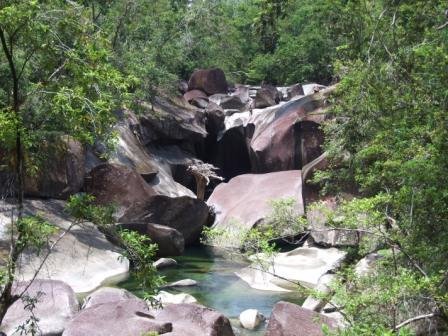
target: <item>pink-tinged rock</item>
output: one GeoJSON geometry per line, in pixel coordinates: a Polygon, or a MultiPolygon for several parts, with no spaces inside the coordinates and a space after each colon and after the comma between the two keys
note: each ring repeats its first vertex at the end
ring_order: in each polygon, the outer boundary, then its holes
{"type": "Polygon", "coordinates": [[[227,93],[228,89],[228,86],[224,72],[221,69],[216,68],[212,69],[206,69],[196,70],[191,76],[188,84],[189,90],[203,90],[206,94],[211,95],[219,93],[227,93]]]}
{"type": "MultiPolygon", "coordinates": [[[[21,282],[13,287],[13,295],[19,295],[26,289],[25,296],[32,300],[38,299],[33,312],[36,318],[40,320],[38,323],[40,332],[39,335],[47,336],[56,335],[60,335],[63,331],[66,325],[79,309],[79,305],[75,293],[72,288],[62,281],[52,280],[44,280],[36,279],[27,290],[28,282],[21,282]]],[[[19,326],[25,325],[32,313],[25,308],[28,302],[18,299],[8,310],[0,329],[8,335],[12,335],[19,326]]]]}
{"type": "Polygon", "coordinates": [[[93,305],[83,310],[72,319],[67,325],[62,336],[109,336],[113,335],[128,336],[144,335],[150,332],[157,332],[160,334],[164,334],[172,330],[172,325],[168,322],[160,322],[155,320],[145,301],[138,299],[127,299],[123,300],[93,305]]]}
{"type": "Polygon", "coordinates": [[[291,303],[280,301],[274,307],[270,317],[269,322],[265,336],[323,336],[322,327],[324,324],[332,329],[337,329],[337,322],[333,319],[291,303]]]}
{"type": "Polygon", "coordinates": [[[249,140],[249,148],[252,170],[259,173],[277,171],[299,169],[322,154],[322,146],[324,139],[323,133],[320,129],[320,124],[325,118],[325,111],[321,108],[326,105],[325,98],[332,90],[327,91],[288,102],[277,107],[266,109],[262,111],[255,110],[254,114],[248,123],[247,129],[252,129],[253,133],[249,140]]]}
{"type": "Polygon", "coordinates": [[[163,322],[172,323],[172,331],[163,335],[176,336],[234,336],[229,320],[221,313],[212,309],[196,304],[189,303],[191,304],[175,304],[166,306],[164,309],[156,313],[156,321],[163,322]]]}
{"type": "MultiPolygon", "coordinates": [[[[270,203],[272,200],[288,198],[294,198],[296,201],[295,207],[298,215],[303,214],[304,210],[302,196],[302,182],[300,170],[260,174],[247,174],[238,176],[232,179],[227,183],[222,183],[215,188],[207,203],[214,208],[216,215],[214,226],[219,229],[227,229],[241,231],[250,229],[260,222],[271,213],[272,209],[270,203]]],[[[229,246],[239,246],[237,241],[228,241],[229,246]]]]}
{"type": "Polygon", "coordinates": [[[208,98],[207,94],[200,90],[190,90],[192,91],[187,91],[183,96],[185,100],[195,106],[197,106],[197,102],[202,100],[206,102],[208,102],[208,98]]]}

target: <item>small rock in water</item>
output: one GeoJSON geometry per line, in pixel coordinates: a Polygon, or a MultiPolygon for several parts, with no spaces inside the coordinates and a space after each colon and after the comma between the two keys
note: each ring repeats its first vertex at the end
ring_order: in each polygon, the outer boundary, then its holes
{"type": "Polygon", "coordinates": [[[258,310],[254,309],[247,309],[241,313],[239,317],[240,323],[241,324],[243,328],[252,330],[258,327],[265,319],[265,318],[258,310]]]}
{"type": "Polygon", "coordinates": [[[156,296],[156,300],[160,301],[162,305],[173,304],[194,303],[198,302],[197,301],[192,295],[186,293],[172,294],[168,292],[164,291],[160,291],[158,295],[156,296]]]}
{"type": "Polygon", "coordinates": [[[159,259],[153,263],[153,265],[157,270],[168,267],[176,266],[177,264],[176,260],[175,260],[171,258],[161,258],[159,259]]]}
{"type": "Polygon", "coordinates": [[[198,284],[197,281],[190,279],[185,279],[170,283],[169,283],[161,287],[163,288],[176,287],[180,287],[195,286],[198,284]]]}

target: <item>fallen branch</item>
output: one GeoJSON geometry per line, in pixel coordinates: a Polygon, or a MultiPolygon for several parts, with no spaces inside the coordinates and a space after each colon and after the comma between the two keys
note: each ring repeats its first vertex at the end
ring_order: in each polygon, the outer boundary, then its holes
{"type": "Polygon", "coordinates": [[[431,314],[418,315],[420,316],[413,317],[409,319],[402,322],[396,326],[395,325],[394,331],[397,331],[405,326],[409,324],[420,320],[433,318],[439,316],[437,313],[429,313],[431,314]]]}

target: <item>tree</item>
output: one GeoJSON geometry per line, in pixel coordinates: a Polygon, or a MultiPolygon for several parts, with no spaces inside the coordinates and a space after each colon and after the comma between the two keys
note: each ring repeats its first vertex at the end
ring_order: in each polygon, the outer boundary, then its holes
{"type": "Polygon", "coordinates": [[[107,41],[95,28],[87,8],[74,2],[52,0],[43,2],[32,0],[12,0],[3,2],[0,6],[0,36],[1,48],[0,69],[2,76],[0,83],[0,141],[1,151],[6,154],[3,163],[12,174],[12,183],[15,187],[7,191],[7,196],[17,197],[18,216],[12,227],[14,239],[11,243],[11,252],[7,262],[4,283],[0,298],[0,322],[8,308],[15,300],[11,293],[17,258],[27,244],[33,244],[31,232],[40,233],[44,236],[50,234],[45,223],[38,219],[31,219],[23,216],[24,178],[32,173],[34,167],[38,167],[37,154],[41,146],[58,139],[63,135],[70,135],[83,142],[92,143],[96,139],[108,139],[111,134],[110,130],[114,123],[113,109],[117,107],[119,102],[124,102],[131,81],[114,68],[109,61],[110,51],[107,41]]]}

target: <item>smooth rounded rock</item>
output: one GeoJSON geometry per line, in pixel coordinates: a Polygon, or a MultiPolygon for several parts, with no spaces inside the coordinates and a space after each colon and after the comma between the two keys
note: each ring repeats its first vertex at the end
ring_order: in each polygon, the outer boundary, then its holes
{"type": "Polygon", "coordinates": [[[244,311],[239,315],[239,320],[242,327],[246,329],[253,330],[257,328],[265,319],[265,318],[258,310],[254,309],[248,309],[244,311]]]}
{"type": "Polygon", "coordinates": [[[159,259],[153,263],[153,266],[158,270],[163,268],[172,267],[177,265],[177,261],[171,258],[161,258],[159,259]]]}
{"type": "Polygon", "coordinates": [[[83,304],[82,309],[85,309],[98,304],[102,304],[106,303],[122,301],[130,299],[138,299],[135,295],[125,289],[109,287],[102,287],[86,297],[83,304]]]}
{"type": "Polygon", "coordinates": [[[198,302],[197,301],[192,295],[185,293],[174,294],[164,291],[160,291],[158,295],[154,298],[158,301],[164,306],[164,305],[173,304],[194,303],[198,302]]]}
{"type": "Polygon", "coordinates": [[[197,281],[190,279],[185,279],[177,281],[162,286],[162,288],[179,287],[184,287],[195,286],[199,283],[197,281]]]}

